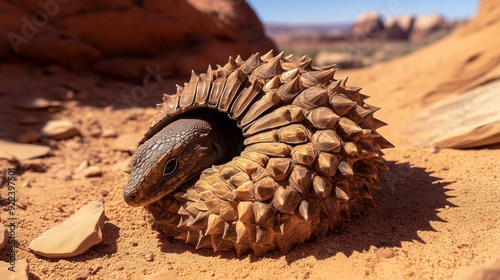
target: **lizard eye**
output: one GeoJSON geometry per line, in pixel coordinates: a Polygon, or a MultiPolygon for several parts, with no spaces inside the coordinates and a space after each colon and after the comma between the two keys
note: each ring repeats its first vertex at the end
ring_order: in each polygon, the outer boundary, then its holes
{"type": "Polygon", "coordinates": [[[163,177],[172,175],[176,171],[178,163],[177,164],[177,159],[170,159],[165,165],[163,173],[163,177]]]}

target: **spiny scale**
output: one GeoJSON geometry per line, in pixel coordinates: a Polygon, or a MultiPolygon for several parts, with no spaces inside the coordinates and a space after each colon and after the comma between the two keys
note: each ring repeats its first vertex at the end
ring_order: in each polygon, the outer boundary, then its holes
{"type": "Polygon", "coordinates": [[[323,237],[341,223],[360,213],[366,204],[372,205],[371,189],[379,189],[378,171],[387,169],[381,149],[393,146],[375,130],[386,124],[372,116],[379,108],[363,102],[368,97],[360,93],[360,88],[346,86],[347,78],[334,80],[335,67],[313,67],[307,57],[298,58],[281,53],[273,57],[270,52],[262,56],[255,54],[245,61],[240,56],[215,70],[209,67],[206,73],[198,75],[193,72],[190,80],[173,95],[164,95],[160,110],[139,145],[151,137],[174,118],[186,112],[207,107],[224,113],[238,124],[245,138],[245,148],[241,155],[224,164],[207,169],[193,186],[188,186],[147,206],[155,228],[198,248],[211,248],[215,251],[233,250],[240,256],[251,249],[258,256],[276,248],[285,254],[293,245],[303,242],[312,236],[323,237]]]}

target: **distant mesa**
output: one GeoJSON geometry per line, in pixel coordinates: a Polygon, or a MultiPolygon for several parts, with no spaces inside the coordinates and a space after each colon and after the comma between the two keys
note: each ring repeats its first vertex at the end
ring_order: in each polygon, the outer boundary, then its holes
{"type": "Polygon", "coordinates": [[[450,31],[459,25],[466,22],[463,20],[449,20],[438,14],[431,14],[418,16],[408,15],[402,15],[385,18],[378,12],[374,11],[369,11],[359,15],[357,19],[353,24],[349,23],[337,24],[315,25],[273,24],[265,24],[267,34],[279,43],[287,38],[293,37],[296,40],[315,38],[320,41],[325,42],[353,40],[390,41],[396,40],[401,41],[417,41],[424,40],[436,33],[450,31]]]}
{"type": "Polygon", "coordinates": [[[412,15],[402,15],[388,18],[384,20],[380,13],[374,11],[370,11],[360,15],[352,27],[347,37],[354,39],[362,37],[365,39],[388,40],[407,40],[416,41],[423,40],[434,33],[444,31],[450,31],[462,21],[450,20],[445,19],[442,15],[436,14],[429,14],[416,17],[412,15]]]}
{"type": "Polygon", "coordinates": [[[360,15],[355,23],[352,27],[350,31],[349,37],[357,38],[364,37],[371,39],[375,39],[381,35],[385,28],[381,15],[378,12],[372,11],[364,13],[360,15]]]}

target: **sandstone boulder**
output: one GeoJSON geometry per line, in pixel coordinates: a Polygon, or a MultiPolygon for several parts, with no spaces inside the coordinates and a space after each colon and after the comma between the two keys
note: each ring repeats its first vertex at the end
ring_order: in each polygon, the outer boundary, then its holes
{"type": "Polygon", "coordinates": [[[497,105],[500,104],[500,82],[496,81],[478,87],[460,95],[451,97],[438,102],[422,111],[421,115],[416,117],[409,125],[407,131],[412,135],[416,145],[421,146],[432,146],[440,148],[471,148],[500,143],[500,112],[497,105]]]}
{"type": "Polygon", "coordinates": [[[189,75],[192,68],[198,71],[204,70],[207,64],[223,64],[229,55],[235,56],[239,54],[245,58],[257,51],[266,52],[275,47],[274,43],[264,35],[264,29],[256,15],[245,1],[218,0],[214,2],[209,0],[197,1],[186,0],[172,1],[153,0],[135,1],[130,0],[108,1],[89,0],[84,4],[77,1],[21,1],[0,1],[0,31],[8,36],[0,36],[0,57],[11,58],[33,62],[44,62],[56,63],[68,68],[94,70],[111,76],[127,78],[143,78],[146,74],[145,67],[160,64],[163,71],[179,76],[189,75]],[[201,60],[194,59],[199,55],[201,60]]]}

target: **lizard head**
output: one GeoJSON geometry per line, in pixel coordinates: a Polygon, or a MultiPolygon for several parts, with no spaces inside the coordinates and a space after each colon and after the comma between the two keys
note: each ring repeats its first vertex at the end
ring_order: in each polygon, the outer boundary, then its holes
{"type": "Polygon", "coordinates": [[[139,146],[132,159],[131,175],[124,192],[124,198],[127,204],[135,207],[147,205],[173,192],[178,188],[197,179],[203,170],[218,162],[222,157],[223,139],[218,136],[210,123],[204,120],[195,118],[177,119],[169,124],[149,139],[139,146]]]}

